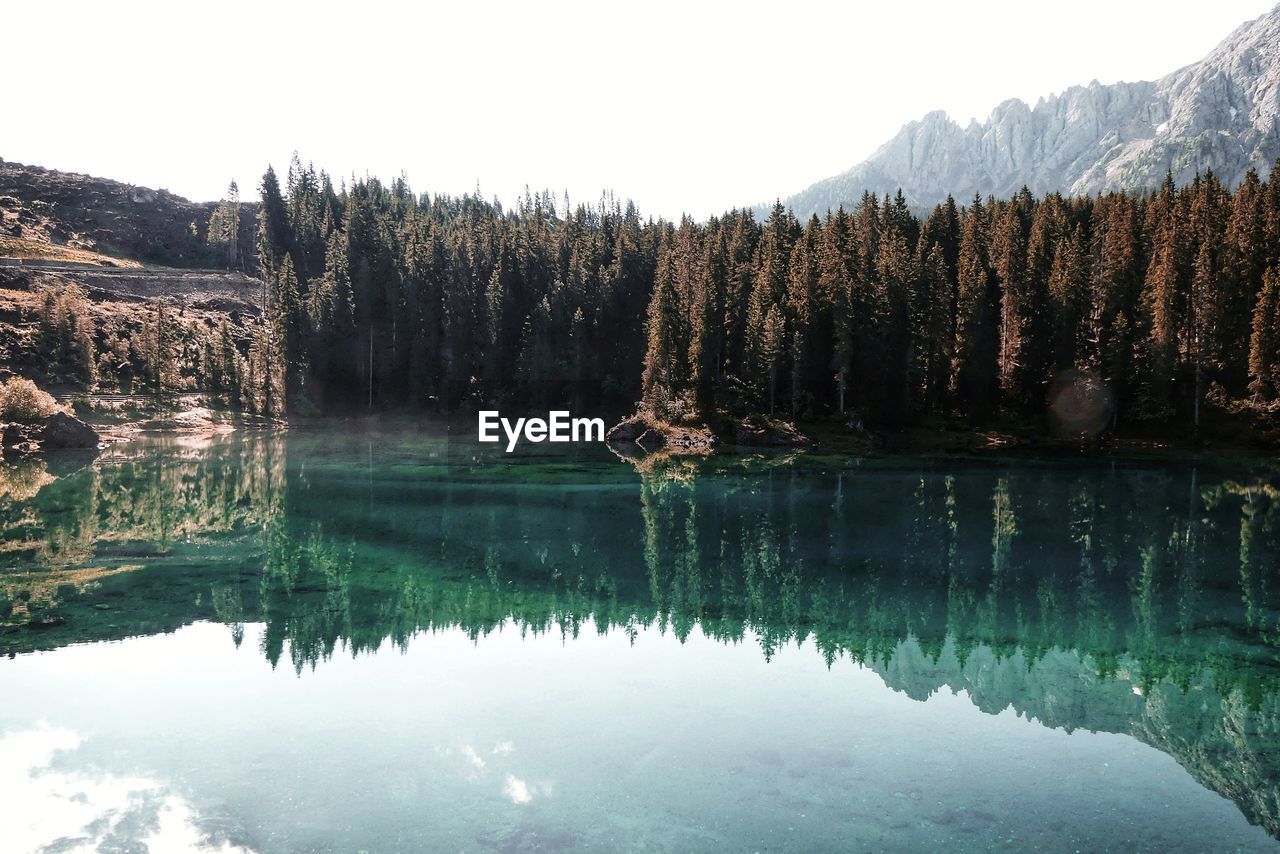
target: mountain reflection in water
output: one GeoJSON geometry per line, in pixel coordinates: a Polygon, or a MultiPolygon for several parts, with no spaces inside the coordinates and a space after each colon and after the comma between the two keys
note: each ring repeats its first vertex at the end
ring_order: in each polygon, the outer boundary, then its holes
{"type": "Polygon", "coordinates": [[[397,434],[369,437],[297,432],[288,436],[243,435],[209,441],[154,440],[117,446],[97,460],[25,460],[0,467],[0,651],[10,657],[74,644],[166,633],[200,620],[226,624],[238,645],[247,625],[260,624],[260,654],[306,675],[336,655],[357,656],[390,642],[404,650],[417,633],[461,629],[479,644],[498,628],[532,634],[622,633],[634,640],[657,628],[683,641],[695,632],[725,643],[756,643],[766,661],[784,647],[802,645],[831,665],[846,658],[878,673],[888,687],[921,701],[947,687],[992,715],[1010,709],[1047,727],[1126,734],[1173,757],[1203,786],[1232,800],[1248,820],[1280,838],[1280,499],[1280,471],[1260,461],[1167,465],[1101,462],[838,460],[815,456],[685,459],[635,466],[607,457],[477,455],[474,448],[397,434]]]}

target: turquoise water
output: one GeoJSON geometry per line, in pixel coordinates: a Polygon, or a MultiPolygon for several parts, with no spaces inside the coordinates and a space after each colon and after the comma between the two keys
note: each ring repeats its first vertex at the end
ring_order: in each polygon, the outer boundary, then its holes
{"type": "Polygon", "coordinates": [[[411,434],[295,431],[287,436],[130,442],[94,460],[58,457],[0,467],[0,810],[0,850],[503,851],[614,850],[1264,850],[1280,835],[1280,470],[1261,460],[1178,464],[1013,460],[838,459],[780,455],[634,463],[598,447],[510,455],[411,434]]]}

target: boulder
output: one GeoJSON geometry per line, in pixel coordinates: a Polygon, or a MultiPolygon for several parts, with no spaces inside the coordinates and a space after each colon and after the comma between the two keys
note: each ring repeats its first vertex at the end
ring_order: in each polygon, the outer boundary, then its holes
{"type": "Polygon", "coordinates": [[[668,444],[667,436],[655,429],[647,429],[635,439],[635,443],[641,447],[648,450],[656,450],[666,448],[668,444]]]}
{"type": "Polygon", "coordinates": [[[746,446],[788,448],[803,448],[811,446],[811,440],[802,434],[790,423],[759,416],[752,416],[735,424],[733,430],[733,440],[735,445],[746,446]]]}
{"type": "Polygon", "coordinates": [[[639,413],[624,420],[607,432],[606,438],[609,443],[625,447],[638,446],[646,452],[666,450],[682,453],[709,453],[715,445],[715,438],[705,426],[674,425],[654,418],[646,413],[639,413]]]}
{"type": "Polygon", "coordinates": [[[609,430],[605,437],[608,442],[616,443],[634,442],[650,429],[642,418],[638,416],[633,416],[622,421],[609,430]]]}
{"type": "Polygon", "coordinates": [[[83,421],[64,412],[57,412],[45,419],[36,434],[36,438],[40,443],[41,448],[48,450],[98,448],[99,437],[96,431],[83,421]]]}
{"type": "Polygon", "coordinates": [[[710,453],[715,447],[716,439],[712,432],[704,425],[684,426],[670,428],[664,434],[667,448],[678,451],[683,451],[695,453],[710,453]]]}
{"type": "Polygon", "coordinates": [[[28,442],[34,438],[33,426],[14,422],[5,424],[0,432],[0,443],[5,447],[16,448],[20,445],[28,442]]]}

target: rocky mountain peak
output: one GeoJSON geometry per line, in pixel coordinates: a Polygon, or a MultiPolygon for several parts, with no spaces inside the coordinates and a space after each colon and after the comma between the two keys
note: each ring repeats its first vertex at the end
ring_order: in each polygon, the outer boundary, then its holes
{"type": "Polygon", "coordinates": [[[985,122],[972,121],[964,128],[940,110],[909,123],[861,164],[783,201],[801,218],[839,206],[853,207],[866,190],[882,195],[902,190],[910,204],[929,207],[951,195],[964,201],[976,194],[1006,196],[1026,185],[1035,193],[1090,194],[1113,189],[1143,189],[1157,186],[1170,169],[1179,183],[1190,181],[1195,173],[1211,169],[1229,186],[1239,183],[1251,167],[1265,174],[1280,155],[1280,7],[1237,28],[1205,58],[1153,81],[1102,83],[1096,80],[1038,100],[1033,107],[1015,98],[998,104],[985,122]]]}

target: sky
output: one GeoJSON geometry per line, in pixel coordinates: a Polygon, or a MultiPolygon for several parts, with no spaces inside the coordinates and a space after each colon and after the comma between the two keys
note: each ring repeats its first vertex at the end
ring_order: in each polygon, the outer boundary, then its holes
{"type": "Polygon", "coordinates": [[[268,162],[284,170],[293,152],[335,177],[405,175],[414,191],[457,194],[474,191],[510,202],[528,186],[590,203],[608,189],[654,216],[698,218],[787,195],[859,163],[905,123],[940,108],[964,124],[1012,96],[1029,101],[1076,84],[1152,79],[1201,58],[1241,23],[1269,11],[1271,0],[1079,0],[1069,5],[1021,0],[838,3],[652,2],[279,3],[224,0],[206,4],[48,1],[8,4],[0,24],[6,56],[5,108],[0,114],[0,158],[168,189],[198,201],[220,198],[232,178],[251,199],[268,162]]]}

